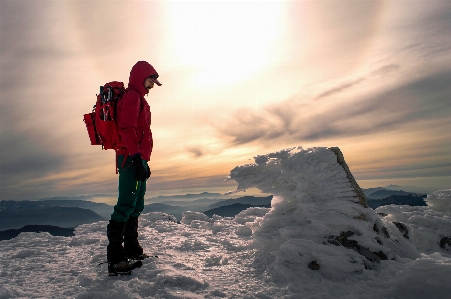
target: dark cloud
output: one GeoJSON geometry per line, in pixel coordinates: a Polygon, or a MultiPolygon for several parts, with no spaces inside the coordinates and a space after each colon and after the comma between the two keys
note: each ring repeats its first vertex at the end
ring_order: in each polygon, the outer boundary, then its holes
{"type": "Polygon", "coordinates": [[[225,127],[219,128],[224,137],[239,145],[255,142],[274,142],[282,140],[294,143],[309,141],[316,141],[332,137],[337,138],[357,136],[362,136],[373,133],[392,130],[404,124],[421,120],[439,119],[449,119],[451,112],[451,70],[420,79],[381,94],[362,99],[331,103],[326,106],[321,102],[312,101],[306,104],[297,104],[295,100],[289,101],[277,106],[270,107],[260,114],[241,111],[225,127]]]}
{"type": "Polygon", "coordinates": [[[203,156],[206,152],[202,147],[198,147],[190,146],[185,148],[186,150],[187,151],[192,154],[197,158],[203,156]]]}
{"type": "Polygon", "coordinates": [[[4,182],[5,177],[14,177],[14,179],[22,180],[34,177],[40,177],[45,175],[52,171],[56,171],[63,166],[63,161],[62,157],[54,153],[43,150],[40,145],[35,143],[27,136],[20,134],[14,134],[2,132],[0,146],[0,151],[4,158],[0,160],[0,175],[2,178],[1,182],[4,182]]]}
{"type": "Polygon", "coordinates": [[[430,57],[434,58],[449,54],[449,50],[451,46],[451,40],[450,36],[451,26],[451,2],[447,1],[439,1],[436,3],[440,3],[440,9],[433,10],[433,12],[419,16],[416,20],[414,24],[403,24],[406,26],[410,26],[417,29],[416,33],[413,39],[419,41],[416,46],[418,52],[423,58],[430,57]]]}
{"type": "Polygon", "coordinates": [[[21,198],[19,194],[26,194],[30,197],[37,196],[37,194],[43,194],[55,188],[56,182],[52,180],[43,181],[40,179],[52,173],[60,172],[64,165],[64,161],[63,157],[54,153],[45,151],[28,137],[21,134],[13,134],[2,130],[0,140],[0,151],[2,154],[2,159],[0,159],[0,199],[12,200],[21,198]]]}

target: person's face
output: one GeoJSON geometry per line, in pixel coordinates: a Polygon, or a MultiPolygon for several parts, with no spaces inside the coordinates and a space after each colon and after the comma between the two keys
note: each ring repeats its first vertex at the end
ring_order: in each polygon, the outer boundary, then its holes
{"type": "Polygon", "coordinates": [[[154,82],[149,76],[144,82],[144,86],[148,92],[149,91],[153,88],[155,83],[154,82]]]}

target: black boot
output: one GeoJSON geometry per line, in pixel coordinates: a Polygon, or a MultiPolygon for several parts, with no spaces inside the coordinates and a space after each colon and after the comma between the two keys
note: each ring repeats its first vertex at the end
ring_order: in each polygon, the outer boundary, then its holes
{"type": "Polygon", "coordinates": [[[118,222],[111,220],[110,221],[107,227],[107,234],[109,242],[107,249],[108,271],[110,276],[113,276],[126,274],[130,274],[132,270],[142,265],[142,261],[137,261],[133,262],[128,259],[125,251],[122,245],[123,237],[123,233],[125,222],[118,222]]]}
{"type": "Polygon", "coordinates": [[[128,257],[132,259],[142,259],[143,255],[143,249],[140,245],[138,241],[138,217],[130,217],[128,221],[126,222],[124,232],[124,248],[128,257]]]}
{"type": "Polygon", "coordinates": [[[123,237],[123,231],[125,222],[117,222],[111,219],[107,227],[107,235],[109,242],[107,249],[107,259],[109,263],[116,264],[121,262],[126,259],[126,254],[124,249],[122,245],[123,237]]]}

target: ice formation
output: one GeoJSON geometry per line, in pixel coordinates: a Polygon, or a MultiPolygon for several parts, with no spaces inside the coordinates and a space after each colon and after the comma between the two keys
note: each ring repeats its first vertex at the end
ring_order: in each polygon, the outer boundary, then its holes
{"type": "MultiPolygon", "coordinates": [[[[256,260],[256,266],[263,269],[275,280],[290,281],[293,276],[314,275],[304,270],[308,268],[316,270],[318,279],[325,277],[337,282],[350,274],[362,273],[366,269],[377,270],[382,260],[392,260],[396,258],[409,258],[414,259],[421,256],[412,244],[401,238],[398,229],[394,225],[388,226],[380,218],[375,211],[368,207],[365,196],[355,180],[338,148],[315,148],[305,149],[298,147],[255,157],[255,163],[236,167],[231,173],[228,179],[237,181],[238,185],[236,192],[243,191],[251,187],[259,188],[263,192],[275,195],[270,212],[266,214],[253,235],[259,249],[256,260]]],[[[255,223],[249,224],[255,228],[255,223]]]]}

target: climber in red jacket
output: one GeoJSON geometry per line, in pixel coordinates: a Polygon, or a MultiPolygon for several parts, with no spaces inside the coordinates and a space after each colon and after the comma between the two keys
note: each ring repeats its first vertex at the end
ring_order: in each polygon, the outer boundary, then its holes
{"type": "Polygon", "coordinates": [[[117,125],[122,147],[116,152],[116,156],[119,175],[119,192],[118,199],[107,228],[107,234],[109,242],[107,249],[107,255],[110,276],[129,269],[129,259],[140,260],[146,257],[138,241],[138,218],[144,208],[144,197],[146,190],[146,181],[150,176],[151,172],[148,165],[153,147],[152,133],[150,128],[151,120],[151,114],[149,105],[144,97],[155,85],[162,86],[158,79],[158,75],[153,66],[144,61],[139,61],[133,67],[130,74],[128,87],[117,106],[117,125]]]}

